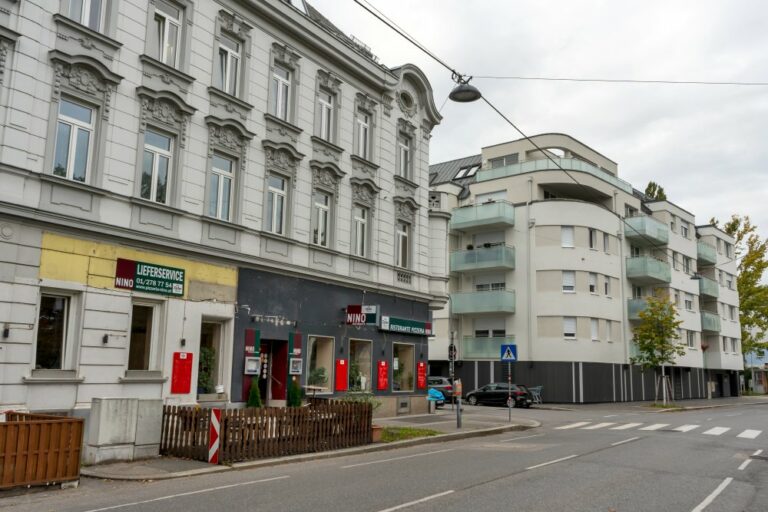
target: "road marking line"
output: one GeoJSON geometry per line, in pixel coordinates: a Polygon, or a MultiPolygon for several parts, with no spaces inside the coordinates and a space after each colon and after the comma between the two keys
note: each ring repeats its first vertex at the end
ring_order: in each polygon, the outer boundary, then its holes
{"type": "Polygon", "coordinates": [[[429,496],[393,507],[385,509],[380,510],[379,512],[391,512],[405,508],[407,508],[417,504],[423,503],[427,501],[448,495],[454,492],[452,489],[447,491],[429,496]]]}
{"type": "Polygon", "coordinates": [[[574,455],[576,454],[561,458],[547,462],[532,466],[525,468],[525,470],[530,470],[542,467],[560,462],[574,458],[578,456],[579,455],[574,455]]]}
{"type": "Polygon", "coordinates": [[[668,424],[653,424],[646,427],[641,428],[638,430],[647,431],[654,431],[670,425],[668,424]]]}
{"type": "Polygon", "coordinates": [[[728,477],[708,496],[696,507],[691,512],[700,512],[704,510],[707,506],[711,504],[718,495],[730,484],[733,479],[732,477],[728,477]]]}
{"type": "Polygon", "coordinates": [[[685,433],[700,427],[700,425],[690,424],[680,426],[672,430],[679,432],[681,432],[685,433]]]}
{"type": "Polygon", "coordinates": [[[382,463],[406,459],[441,453],[452,451],[456,449],[444,449],[440,450],[409,455],[379,460],[342,466],[341,469],[345,469],[369,465],[382,463]]]}
{"type": "Polygon", "coordinates": [[[758,456],[764,451],[761,449],[759,449],[755,451],[752,456],[758,456]]]}
{"type": "Polygon", "coordinates": [[[509,442],[522,439],[534,438],[535,437],[543,436],[545,434],[537,434],[533,435],[518,437],[508,439],[499,441],[501,443],[509,442]]]}
{"type": "Polygon", "coordinates": [[[583,422],[578,422],[571,424],[558,427],[554,429],[560,430],[576,428],[587,425],[591,422],[585,421],[581,421],[583,422]]]}
{"type": "Polygon", "coordinates": [[[615,423],[613,422],[607,422],[603,423],[600,423],[585,427],[583,427],[583,429],[590,430],[594,430],[603,428],[611,425],[615,425],[615,423]]]}
{"type": "Polygon", "coordinates": [[[640,426],[643,423],[629,423],[621,425],[614,427],[612,427],[611,430],[625,430],[640,426]]]}
{"type": "Polygon", "coordinates": [[[746,459],[738,468],[738,470],[742,471],[748,466],[752,459],[746,459]]]}
{"type": "Polygon", "coordinates": [[[726,427],[714,427],[702,433],[705,435],[709,435],[718,436],[730,430],[730,428],[726,427]]]}
{"type": "Polygon", "coordinates": [[[250,485],[258,483],[263,483],[290,478],[289,474],[281,476],[232,484],[203,489],[182,493],[175,494],[152,499],[100,508],[96,509],[92,509],[84,512],[99,512],[121,508],[135,506],[187,496],[205,493],[221,490],[250,485]]]}
{"type": "Polygon", "coordinates": [[[620,416],[617,414],[613,414],[609,415],[605,415],[604,418],[610,418],[620,416]]]}
{"type": "Polygon", "coordinates": [[[742,438],[750,439],[754,439],[759,436],[762,432],[761,430],[755,430],[747,429],[740,433],[737,437],[742,438]]]}
{"type": "Polygon", "coordinates": [[[616,446],[633,441],[641,438],[639,437],[634,437],[621,441],[616,442],[611,444],[611,446],[616,446]]]}

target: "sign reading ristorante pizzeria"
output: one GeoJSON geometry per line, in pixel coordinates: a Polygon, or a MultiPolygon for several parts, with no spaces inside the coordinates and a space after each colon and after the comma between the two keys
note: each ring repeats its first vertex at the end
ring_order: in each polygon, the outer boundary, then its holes
{"type": "Polygon", "coordinates": [[[422,335],[432,336],[433,335],[431,322],[423,322],[407,319],[403,319],[387,316],[381,316],[381,322],[380,329],[384,331],[396,332],[405,334],[422,335]]]}
{"type": "Polygon", "coordinates": [[[178,296],[182,296],[184,292],[185,270],[181,269],[124,259],[118,259],[116,264],[115,287],[125,289],[142,292],[178,296]]]}

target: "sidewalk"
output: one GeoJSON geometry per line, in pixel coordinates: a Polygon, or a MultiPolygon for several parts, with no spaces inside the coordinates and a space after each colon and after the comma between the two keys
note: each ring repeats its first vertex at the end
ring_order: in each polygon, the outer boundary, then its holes
{"type": "Polygon", "coordinates": [[[424,428],[439,431],[440,435],[387,443],[378,443],[345,449],[236,463],[231,466],[209,464],[202,462],[170,457],[159,457],[137,461],[109,463],[85,467],[81,468],[81,475],[85,477],[114,480],[160,480],[231,471],[236,470],[271,466],[389,450],[399,448],[496,434],[509,431],[524,430],[540,426],[538,421],[514,416],[511,423],[504,417],[483,414],[483,408],[465,407],[462,411],[462,428],[458,430],[456,422],[456,410],[451,411],[449,406],[432,414],[373,419],[376,425],[399,427],[424,428]]]}

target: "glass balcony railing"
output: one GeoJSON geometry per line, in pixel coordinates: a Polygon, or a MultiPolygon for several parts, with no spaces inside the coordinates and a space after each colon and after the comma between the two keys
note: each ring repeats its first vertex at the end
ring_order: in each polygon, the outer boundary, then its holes
{"type": "Polygon", "coordinates": [[[719,297],[719,284],[715,281],[711,279],[702,276],[699,280],[699,287],[700,295],[715,298],[719,297]]]}
{"type": "Polygon", "coordinates": [[[717,263],[716,248],[709,244],[699,241],[697,244],[697,260],[700,265],[714,265],[717,263]]]}
{"type": "Polygon", "coordinates": [[[450,254],[450,272],[470,272],[483,270],[504,269],[515,269],[515,252],[514,248],[503,245],[496,245],[488,247],[479,247],[474,249],[461,251],[455,251],[450,254]]]}
{"type": "Polygon", "coordinates": [[[508,290],[495,290],[493,291],[459,292],[450,294],[451,306],[453,314],[494,313],[515,313],[515,292],[508,290]]]}
{"type": "Polygon", "coordinates": [[[492,169],[484,169],[479,171],[476,176],[476,181],[480,182],[537,171],[548,170],[561,170],[557,167],[570,171],[577,171],[590,174],[606,182],[631,194],[633,189],[631,184],[593,165],[578,159],[570,158],[552,158],[557,165],[548,159],[541,159],[531,160],[503,167],[492,169]]]}
{"type": "Polygon", "coordinates": [[[467,231],[475,228],[483,228],[513,226],[515,217],[515,210],[513,205],[505,201],[492,201],[481,204],[471,205],[459,207],[453,209],[450,223],[451,230],[467,231]]]}
{"type": "Polygon", "coordinates": [[[632,241],[634,245],[648,246],[661,245],[667,245],[669,238],[669,230],[666,224],[646,215],[631,217],[625,219],[625,234],[626,238],[632,241]]]}
{"type": "Polygon", "coordinates": [[[639,284],[654,284],[667,283],[671,282],[671,273],[669,264],[648,256],[626,258],[626,270],[627,278],[634,281],[639,284]]]}
{"type": "Polygon", "coordinates": [[[462,360],[485,359],[499,360],[500,356],[501,346],[507,344],[514,344],[515,340],[514,336],[498,337],[476,337],[466,336],[462,339],[460,356],[462,360]]]}
{"type": "Polygon", "coordinates": [[[702,331],[715,332],[720,332],[721,329],[720,318],[718,314],[706,311],[701,311],[701,317],[702,331]]]}
{"type": "Polygon", "coordinates": [[[647,304],[646,299],[642,298],[634,298],[628,300],[628,319],[631,321],[635,321],[640,320],[639,313],[646,308],[647,304]]]}

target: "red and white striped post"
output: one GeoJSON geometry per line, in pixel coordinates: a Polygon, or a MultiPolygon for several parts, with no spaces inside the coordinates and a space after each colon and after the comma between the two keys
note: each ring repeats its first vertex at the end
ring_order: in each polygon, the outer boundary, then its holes
{"type": "Polygon", "coordinates": [[[211,413],[209,439],[209,443],[208,462],[212,464],[219,464],[220,433],[221,410],[217,408],[212,408],[211,413]]]}

